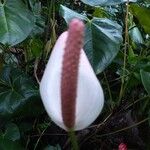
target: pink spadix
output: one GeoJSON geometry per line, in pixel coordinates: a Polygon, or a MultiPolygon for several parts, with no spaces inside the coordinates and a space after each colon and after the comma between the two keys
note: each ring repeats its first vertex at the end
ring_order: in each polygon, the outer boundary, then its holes
{"type": "Polygon", "coordinates": [[[103,92],[100,84],[96,77],[92,68],[83,49],[84,26],[83,22],[77,19],[74,19],[70,22],[68,31],[61,34],[56,43],[53,49],[47,65],[40,85],[40,91],[43,103],[45,107],[48,114],[55,123],[62,128],[66,130],[70,129],[79,130],[85,128],[91,124],[97,117],[101,111],[103,107],[104,99],[103,92]]]}

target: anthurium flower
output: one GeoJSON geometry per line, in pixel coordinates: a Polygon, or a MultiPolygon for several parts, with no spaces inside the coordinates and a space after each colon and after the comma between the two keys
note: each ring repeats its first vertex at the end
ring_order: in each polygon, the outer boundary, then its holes
{"type": "Polygon", "coordinates": [[[91,66],[83,49],[84,26],[83,22],[77,19],[74,19],[70,22],[68,31],[64,32],[58,39],[53,49],[47,65],[40,85],[40,91],[43,103],[45,107],[48,114],[55,123],[60,127],[66,130],[72,129],[76,130],[80,130],[88,126],[97,118],[103,107],[104,99],[103,92],[100,84],[91,66]]]}

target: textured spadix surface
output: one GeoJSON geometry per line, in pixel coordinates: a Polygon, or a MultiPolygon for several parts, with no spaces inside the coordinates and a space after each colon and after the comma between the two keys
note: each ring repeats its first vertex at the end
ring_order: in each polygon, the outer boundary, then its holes
{"type": "Polygon", "coordinates": [[[58,39],[54,47],[45,70],[40,86],[40,91],[43,102],[44,105],[48,114],[55,123],[62,128],[66,130],[69,128],[74,128],[74,130],[80,130],[90,125],[97,117],[101,111],[103,107],[104,99],[103,92],[100,84],[96,77],[83,49],[82,50],[83,42],[83,34],[84,26],[82,22],[74,18],[69,25],[69,30],[63,33],[58,39]]]}

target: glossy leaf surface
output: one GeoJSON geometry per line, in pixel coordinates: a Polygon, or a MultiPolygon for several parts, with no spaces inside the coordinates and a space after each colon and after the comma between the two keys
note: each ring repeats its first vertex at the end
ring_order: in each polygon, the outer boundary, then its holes
{"type": "Polygon", "coordinates": [[[150,34],[150,20],[149,22],[150,16],[150,9],[143,7],[141,7],[136,4],[131,4],[130,6],[130,10],[133,15],[137,18],[139,22],[142,26],[144,28],[145,32],[150,34]]]}
{"type": "Polygon", "coordinates": [[[96,18],[91,19],[93,20],[89,20],[86,16],[86,18],[80,14],[76,13],[77,12],[71,13],[73,11],[63,6],[61,6],[61,14],[64,18],[67,23],[73,18],[78,18],[82,20],[87,22],[86,25],[85,38],[84,49],[94,69],[97,74],[101,72],[110,64],[117,54],[120,48],[120,45],[122,41],[122,29],[120,25],[108,19],[96,18]]]}
{"type": "MultiPolygon", "coordinates": [[[[93,6],[98,6],[99,5],[104,6],[115,5],[123,3],[127,1],[127,0],[80,0],[86,4],[93,6]]],[[[129,0],[131,2],[136,2],[136,0],[129,0]]]]}
{"type": "Polygon", "coordinates": [[[39,99],[40,99],[38,90],[33,81],[24,73],[18,69],[13,67],[5,66],[0,75],[0,118],[6,117],[4,118],[7,119],[15,116],[22,117],[30,115],[30,116],[35,115],[39,115],[37,114],[41,113],[42,108],[40,107],[42,106],[39,99]]]}
{"type": "Polygon", "coordinates": [[[14,0],[7,0],[3,2],[5,3],[0,2],[0,42],[4,44],[15,45],[21,42],[29,35],[32,30],[34,26],[34,17],[32,13],[28,10],[22,1],[14,0]]]}

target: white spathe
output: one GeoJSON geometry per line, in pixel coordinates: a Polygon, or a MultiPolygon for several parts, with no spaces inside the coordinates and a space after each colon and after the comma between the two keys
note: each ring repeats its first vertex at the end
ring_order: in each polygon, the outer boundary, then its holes
{"type": "MultiPolygon", "coordinates": [[[[82,50],[81,50],[78,79],[77,89],[77,93],[75,115],[75,121],[74,130],[80,130],[85,128],[88,126],[97,118],[101,111],[103,107],[104,103],[104,98],[103,91],[99,82],[95,75],[95,74],[90,64],[84,51],[82,50]]],[[[68,34],[68,30],[59,37],[54,47],[50,57],[40,84],[40,92],[42,99],[44,105],[48,114],[53,121],[60,127],[66,130],[67,130],[63,122],[62,116],[61,105],[61,80],[62,64],[65,45],[68,34]]]]}

